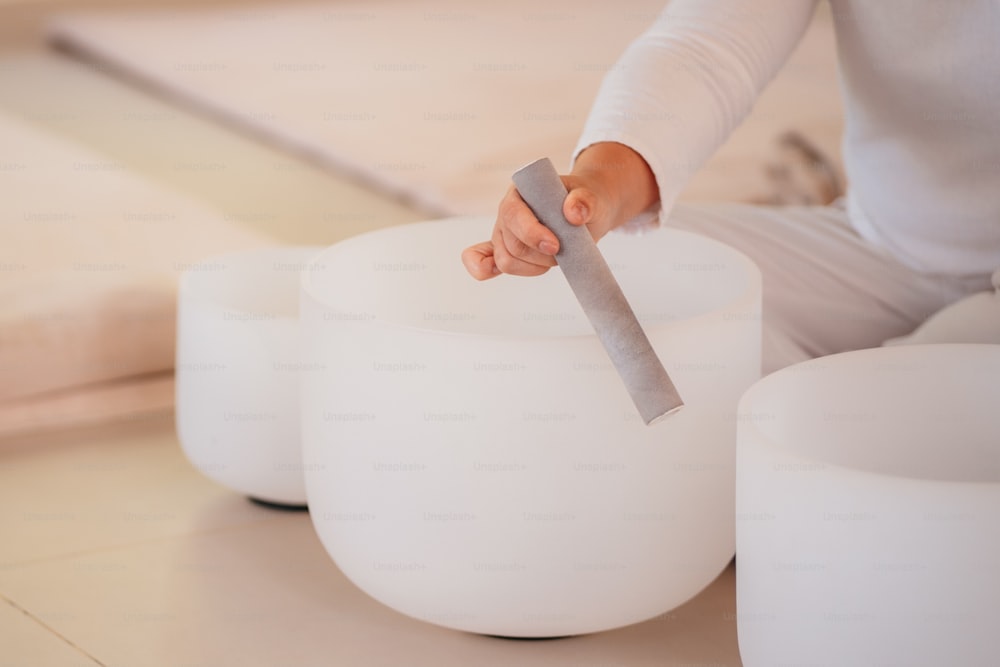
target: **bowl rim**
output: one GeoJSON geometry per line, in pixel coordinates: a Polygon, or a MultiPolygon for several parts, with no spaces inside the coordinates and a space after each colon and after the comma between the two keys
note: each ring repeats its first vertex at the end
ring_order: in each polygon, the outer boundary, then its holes
{"type": "MultiPolygon", "coordinates": [[[[656,322],[645,321],[641,324],[646,332],[657,332],[685,327],[696,326],[698,322],[713,317],[723,310],[749,304],[755,299],[760,303],[762,296],[762,276],[756,263],[740,250],[713,238],[686,230],[663,226],[650,231],[644,234],[670,233],[695,238],[729,254],[746,276],[746,287],[723,305],[689,318],[656,322]]],[[[314,266],[323,262],[328,253],[342,251],[351,244],[378,235],[391,233],[399,229],[471,221],[481,222],[491,218],[485,215],[461,215],[399,224],[368,231],[348,237],[325,248],[311,259],[300,273],[300,287],[302,300],[309,299],[325,311],[335,310],[329,302],[320,297],[313,280],[314,266]]],[[[589,340],[597,340],[597,334],[592,330],[585,333],[548,335],[542,334],[511,334],[464,332],[424,326],[377,318],[372,312],[370,318],[345,319],[345,323],[363,326],[373,326],[421,334],[500,341],[561,342],[589,340]]],[[[762,322],[762,315],[755,319],[762,322]]]]}
{"type": "Polygon", "coordinates": [[[747,389],[741,397],[737,407],[737,454],[747,447],[742,436],[744,429],[752,430],[755,447],[786,456],[808,464],[821,464],[824,470],[828,469],[856,476],[913,482],[918,484],[994,487],[1000,492],[1000,477],[996,480],[963,480],[945,476],[919,476],[884,472],[864,467],[840,463],[814,456],[809,456],[798,450],[782,444],[773,438],[753,419],[743,419],[744,415],[752,415],[761,395],[769,391],[772,385],[780,384],[789,377],[806,369],[815,367],[821,372],[824,365],[841,363],[844,359],[901,354],[905,351],[922,351],[928,354],[941,356],[954,349],[979,350],[1000,360],[1000,345],[984,343],[934,343],[930,344],[898,345],[856,349],[814,358],[787,366],[761,378],[747,389]]]}
{"type": "MultiPolygon", "coordinates": [[[[177,305],[179,311],[183,303],[196,303],[241,314],[253,314],[257,312],[240,305],[229,303],[204,290],[197,289],[197,281],[209,280],[215,272],[197,268],[217,262],[244,261],[279,253],[288,254],[301,254],[306,257],[302,261],[303,267],[297,270],[302,274],[305,268],[311,266],[316,256],[325,250],[326,246],[299,244],[285,245],[276,244],[225,252],[207,256],[187,266],[178,277],[177,290],[177,305]]],[[[298,321],[301,316],[283,314],[268,319],[278,322],[298,321]]],[[[297,313],[300,313],[299,302],[301,280],[296,280],[293,297],[297,313]]]]}

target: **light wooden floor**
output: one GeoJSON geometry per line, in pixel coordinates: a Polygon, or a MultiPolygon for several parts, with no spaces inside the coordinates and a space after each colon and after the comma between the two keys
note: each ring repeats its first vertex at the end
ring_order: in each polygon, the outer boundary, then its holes
{"type": "Polygon", "coordinates": [[[320,545],[307,515],[264,509],[205,480],[183,458],[169,416],[61,433],[4,445],[0,461],[0,666],[114,665],[123,667],[229,665],[462,666],[665,667],[672,666],[738,667],[733,567],[729,567],[705,592],[681,608],[640,625],[588,636],[548,641],[503,640],[452,631],[404,617],[367,597],[341,574],[320,545]]]}

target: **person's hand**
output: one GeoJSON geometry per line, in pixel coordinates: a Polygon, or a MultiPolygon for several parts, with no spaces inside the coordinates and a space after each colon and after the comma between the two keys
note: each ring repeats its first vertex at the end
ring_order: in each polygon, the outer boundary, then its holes
{"type": "MultiPolygon", "coordinates": [[[[554,257],[559,249],[558,241],[552,231],[539,222],[512,184],[500,204],[491,240],[467,248],[462,255],[463,263],[470,274],[480,281],[503,273],[521,276],[539,276],[557,263],[554,257]]],[[[611,229],[614,212],[614,198],[602,190],[602,183],[572,175],[566,175],[561,177],[569,193],[563,203],[563,213],[569,223],[576,225],[587,225],[594,239],[598,240],[611,229]]]]}
{"type": "MultiPolygon", "coordinates": [[[[570,175],[561,176],[568,193],[563,205],[563,214],[572,225],[586,225],[595,240],[650,206],[658,197],[655,179],[645,160],[631,149],[621,144],[607,142],[592,145],[580,154],[570,175]]],[[[512,184],[501,201],[491,239],[464,249],[461,259],[470,275],[478,280],[485,280],[504,273],[521,276],[539,276],[556,264],[555,256],[559,249],[558,241],[553,233],[538,220],[512,184]]]]}

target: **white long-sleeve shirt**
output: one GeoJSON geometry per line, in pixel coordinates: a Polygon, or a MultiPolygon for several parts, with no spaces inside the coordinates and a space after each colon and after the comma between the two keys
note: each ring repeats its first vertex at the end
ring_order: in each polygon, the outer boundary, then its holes
{"type": "MultiPolygon", "coordinates": [[[[986,274],[1000,266],[1000,1],[990,0],[830,0],[835,26],[845,110],[844,160],[849,182],[848,209],[852,223],[864,238],[884,248],[918,272],[958,275],[986,274]]],[[[576,151],[599,141],[616,141],[632,147],[646,159],[657,178],[664,220],[685,182],[723,142],[750,111],[757,96],[785,62],[810,22],[817,0],[672,0],[651,27],[629,47],[617,66],[606,76],[576,151]]]]}

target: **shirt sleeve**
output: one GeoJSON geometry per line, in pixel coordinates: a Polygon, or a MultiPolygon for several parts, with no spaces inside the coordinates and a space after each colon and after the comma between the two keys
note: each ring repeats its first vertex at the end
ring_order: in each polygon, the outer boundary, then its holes
{"type": "Polygon", "coordinates": [[[574,161],[581,151],[596,142],[611,141],[625,144],[641,155],[652,169],[660,192],[659,220],[665,220],[684,185],[750,112],[757,97],[785,62],[805,32],[818,0],[672,0],[644,33],[634,41],[604,79],[573,156],[574,161]]]}

